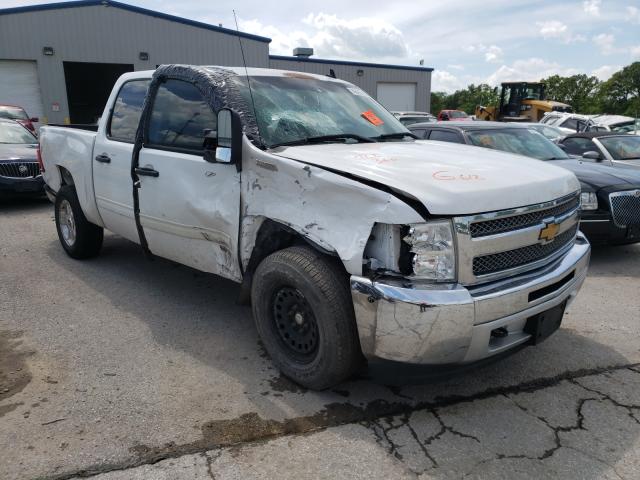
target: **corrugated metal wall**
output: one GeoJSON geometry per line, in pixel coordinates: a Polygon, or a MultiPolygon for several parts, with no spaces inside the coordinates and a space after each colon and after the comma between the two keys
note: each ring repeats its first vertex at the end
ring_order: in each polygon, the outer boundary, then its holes
{"type": "Polygon", "coordinates": [[[417,70],[401,69],[390,67],[376,67],[356,65],[347,65],[339,63],[323,63],[305,60],[275,58],[271,57],[270,62],[270,67],[275,69],[292,70],[325,75],[329,75],[330,69],[334,70],[336,77],[354,84],[361,88],[375,99],[377,95],[377,84],[381,82],[416,83],[416,110],[430,112],[431,72],[427,69],[417,70]],[[362,76],[357,75],[357,70],[362,70],[362,76]]]}
{"type": "MultiPolygon", "coordinates": [[[[153,69],[159,64],[178,63],[208,65],[242,65],[242,59],[237,36],[196,27],[109,6],[88,6],[82,7],[5,14],[0,16],[0,59],[25,60],[37,60],[45,116],[49,123],[62,123],[69,117],[63,61],[134,64],[135,71],[153,69]],[[42,50],[44,46],[54,47],[55,56],[44,56],[42,50]],[[140,61],[138,57],[140,51],[149,52],[149,61],[140,61]],[[52,103],[60,104],[60,112],[52,111],[52,103]]],[[[269,67],[268,43],[248,38],[241,38],[248,66],[269,67]]]]}

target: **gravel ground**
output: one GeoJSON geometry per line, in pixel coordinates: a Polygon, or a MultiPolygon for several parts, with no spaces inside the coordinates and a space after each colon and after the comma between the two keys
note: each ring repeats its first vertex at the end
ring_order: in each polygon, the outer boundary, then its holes
{"type": "Polygon", "coordinates": [[[640,478],[640,321],[640,246],[594,249],[590,274],[580,295],[567,314],[560,331],[544,343],[482,368],[390,386],[387,378],[358,378],[321,394],[300,389],[278,375],[258,342],[249,308],[236,305],[237,285],[163,260],[147,261],[136,245],[108,233],[101,257],[80,263],[67,257],[58,243],[50,204],[44,200],[0,203],[0,479],[59,479],[98,475],[100,479],[159,478],[464,478],[640,478]]]}

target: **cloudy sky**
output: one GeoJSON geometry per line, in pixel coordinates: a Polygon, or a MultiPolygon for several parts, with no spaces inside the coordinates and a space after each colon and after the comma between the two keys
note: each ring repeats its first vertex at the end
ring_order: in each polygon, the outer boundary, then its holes
{"type": "MultiPolygon", "coordinates": [[[[434,67],[433,89],[451,91],[473,83],[487,82],[494,84],[507,80],[536,80],[552,74],[588,73],[605,79],[623,66],[640,59],[640,0],[442,0],[434,1],[324,0],[320,2],[281,0],[274,2],[247,0],[242,2],[226,0],[122,0],[127,3],[205,22],[233,27],[232,9],[236,8],[241,30],[272,38],[271,53],[289,55],[295,46],[314,47],[316,57],[411,65],[417,65],[424,59],[424,65],[434,67]]],[[[27,0],[0,0],[0,6],[7,7],[47,2],[27,0]]]]}

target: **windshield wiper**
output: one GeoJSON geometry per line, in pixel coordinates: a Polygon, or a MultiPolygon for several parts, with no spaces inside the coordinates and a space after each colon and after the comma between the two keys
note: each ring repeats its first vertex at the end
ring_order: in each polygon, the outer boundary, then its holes
{"type": "Polygon", "coordinates": [[[378,136],[374,137],[369,137],[377,141],[379,141],[391,139],[402,139],[406,137],[409,137],[415,139],[416,139],[420,138],[416,135],[410,132],[396,132],[398,133],[394,133],[382,134],[378,136]]]}
{"type": "Polygon", "coordinates": [[[373,143],[377,140],[370,138],[355,134],[343,133],[344,134],[322,135],[324,136],[307,137],[295,140],[274,144],[269,147],[272,148],[283,146],[290,146],[303,145],[327,142],[334,142],[340,140],[352,139],[362,143],[373,143]]]}

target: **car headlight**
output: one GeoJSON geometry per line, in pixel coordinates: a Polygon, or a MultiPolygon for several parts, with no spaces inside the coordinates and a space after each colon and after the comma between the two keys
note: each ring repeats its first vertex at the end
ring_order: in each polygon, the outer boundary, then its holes
{"type": "Polygon", "coordinates": [[[413,273],[416,278],[438,281],[455,281],[456,275],[455,249],[454,244],[452,224],[450,220],[439,220],[426,223],[409,225],[408,233],[402,240],[410,247],[411,261],[413,273]]]}
{"type": "Polygon", "coordinates": [[[598,210],[598,200],[595,192],[582,192],[580,198],[580,210],[598,210]]]}

